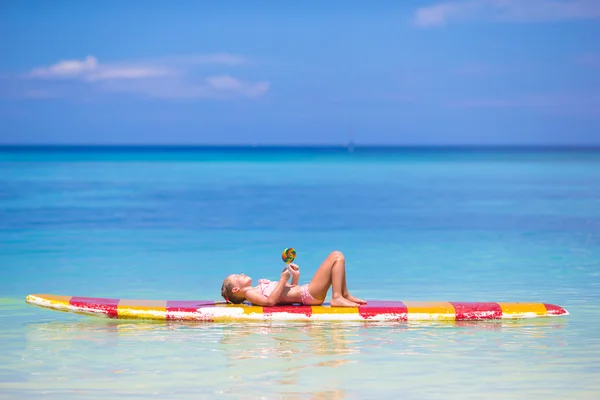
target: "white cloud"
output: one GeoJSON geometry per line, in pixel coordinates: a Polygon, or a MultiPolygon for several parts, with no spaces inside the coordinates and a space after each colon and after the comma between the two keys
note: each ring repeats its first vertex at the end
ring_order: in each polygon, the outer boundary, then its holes
{"type": "Polygon", "coordinates": [[[465,21],[474,20],[497,21],[550,21],[576,19],[589,19],[600,18],[600,0],[465,0],[461,1],[457,0],[440,3],[425,7],[419,8],[416,12],[414,19],[415,24],[421,27],[441,26],[452,21],[465,21]]]}
{"type": "Polygon", "coordinates": [[[468,13],[468,9],[473,7],[475,2],[464,2],[462,3],[455,2],[451,3],[443,3],[421,8],[416,11],[415,19],[415,23],[419,26],[425,27],[432,26],[444,25],[447,20],[450,19],[459,17],[463,14],[468,13]]]}
{"type": "Polygon", "coordinates": [[[129,79],[135,79],[169,75],[172,72],[166,69],[152,66],[121,65],[111,64],[100,64],[96,58],[92,56],[88,56],[83,60],[64,60],[50,66],[33,69],[29,74],[29,77],[36,78],[60,78],[64,79],[75,78],[91,81],[129,79]]]}
{"type": "Polygon", "coordinates": [[[87,72],[92,71],[98,67],[98,63],[96,58],[92,56],[87,56],[83,61],[75,60],[64,60],[50,66],[46,67],[37,68],[31,71],[29,75],[32,77],[47,78],[68,78],[81,76],[87,72]]]}
{"type": "Polygon", "coordinates": [[[85,82],[101,92],[114,92],[140,94],[148,97],[161,98],[215,98],[244,97],[258,97],[267,93],[270,87],[269,81],[254,82],[241,80],[227,75],[210,76],[198,81],[194,69],[206,64],[226,66],[230,67],[249,63],[247,58],[226,53],[215,54],[168,57],[159,59],[124,63],[100,63],[97,58],[91,55],[82,60],[62,60],[52,65],[33,69],[25,77],[32,79],[50,79],[71,80],[75,82],[85,82]]]}
{"type": "Polygon", "coordinates": [[[195,65],[204,65],[208,64],[215,65],[234,66],[246,64],[250,61],[245,57],[227,53],[214,53],[216,54],[193,55],[168,57],[160,59],[125,63],[100,63],[96,57],[90,55],[82,60],[62,60],[52,65],[33,69],[27,76],[33,78],[47,78],[60,79],[77,78],[90,81],[111,80],[121,80],[160,77],[176,73],[179,68],[185,69],[195,65]]]}
{"type": "Polygon", "coordinates": [[[209,85],[214,88],[218,90],[239,90],[241,86],[241,82],[229,76],[216,76],[212,77],[208,77],[206,80],[209,85]]]}
{"type": "Polygon", "coordinates": [[[85,79],[91,81],[125,79],[135,79],[165,76],[171,74],[172,72],[166,69],[146,67],[114,67],[112,68],[103,68],[92,72],[86,75],[85,79]]]}

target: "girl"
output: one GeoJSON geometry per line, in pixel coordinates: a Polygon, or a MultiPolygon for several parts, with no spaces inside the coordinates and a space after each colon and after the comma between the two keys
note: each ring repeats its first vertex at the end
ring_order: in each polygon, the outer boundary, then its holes
{"type": "Polygon", "coordinates": [[[331,306],[344,307],[357,307],[367,302],[349,294],[346,283],[345,264],[345,259],[342,253],[338,251],[334,251],[328,256],[315,273],[311,282],[302,286],[298,286],[299,268],[296,264],[290,264],[290,268],[284,269],[278,282],[273,282],[260,278],[258,286],[252,287],[252,278],[242,274],[232,274],[225,279],[222,286],[221,293],[227,302],[239,304],[246,300],[256,305],[265,306],[299,303],[306,305],[321,305],[324,301],[330,287],[332,287],[332,293],[331,306]],[[292,283],[287,285],[290,276],[293,276],[292,283]]]}

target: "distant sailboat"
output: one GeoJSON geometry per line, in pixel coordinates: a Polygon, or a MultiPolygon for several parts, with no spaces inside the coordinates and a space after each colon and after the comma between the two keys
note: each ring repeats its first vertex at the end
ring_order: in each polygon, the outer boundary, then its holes
{"type": "Polygon", "coordinates": [[[352,131],[350,131],[348,140],[347,145],[348,152],[352,153],[353,151],[354,153],[354,143],[353,138],[352,131]]]}

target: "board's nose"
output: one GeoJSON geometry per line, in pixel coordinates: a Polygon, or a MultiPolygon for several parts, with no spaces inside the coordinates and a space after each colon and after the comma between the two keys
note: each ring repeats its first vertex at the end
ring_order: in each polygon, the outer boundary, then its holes
{"type": "Polygon", "coordinates": [[[552,304],[543,303],[546,308],[548,316],[549,315],[569,315],[568,311],[562,307],[552,304]]]}

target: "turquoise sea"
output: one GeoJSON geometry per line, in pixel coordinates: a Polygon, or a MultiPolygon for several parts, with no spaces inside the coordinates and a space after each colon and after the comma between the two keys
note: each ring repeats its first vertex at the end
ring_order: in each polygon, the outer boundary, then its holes
{"type": "Polygon", "coordinates": [[[93,399],[215,399],[383,399],[597,399],[600,395],[600,149],[257,147],[1,147],[0,152],[0,398],[93,399]],[[561,305],[571,313],[567,317],[498,322],[456,323],[239,323],[235,324],[132,322],[88,317],[36,308],[23,302],[28,293],[127,298],[172,299],[218,299],[221,282],[228,273],[244,272],[256,278],[277,278],[282,266],[280,252],[290,246],[297,248],[303,283],[332,249],[346,254],[349,288],[358,296],[374,300],[503,301],[544,302],[561,305]]]}

